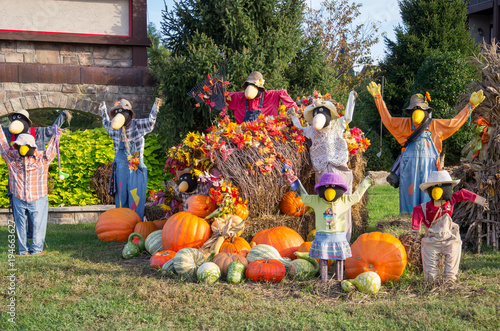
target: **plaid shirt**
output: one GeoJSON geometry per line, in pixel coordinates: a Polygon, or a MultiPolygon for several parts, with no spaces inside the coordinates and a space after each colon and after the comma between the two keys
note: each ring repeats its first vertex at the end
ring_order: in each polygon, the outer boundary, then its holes
{"type": "Polygon", "coordinates": [[[46,151],[41,151],[35,150],[34,156],[22,157],[17,150],[10,150],[10,146],[2,129],[0,131],[0,153],[2,157],[6,162],[9,170],[9,189],[15,197],[23,201],[31,202],[40,199],[48,194],[47,181],[48,171],[50,163],[55,157],[57,153],[56,143],[60,136],[60,130],[57,136],[53,135],[47,147],[46,151]]]}
{"type": "MultiPolygon", "coordinates": [[[[137,119],[133,119],[128,127],[125,128],[125,133],[129,142],[131,155],[134,151],[139,151],[141,160],[143,159],[144,143],[144,136],[153,131],[156,121],[158,111],[157,107],[158,99],[156,99],[150,113],[149,118],[137,119]]],[[[111,128],[111,124],[105,103],[101,108],[103,122],[103,126],[111,137],[114,143],[115,155],[118,153],[119,147],[122,140],[122,129],[114,130],[116,129],[111,128]]]]}

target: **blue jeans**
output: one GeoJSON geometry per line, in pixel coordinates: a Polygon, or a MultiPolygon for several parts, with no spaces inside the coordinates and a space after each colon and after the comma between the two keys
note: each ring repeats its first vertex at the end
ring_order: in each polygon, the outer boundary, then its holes
{"type": "Polygon", "coordinates": [[[255,110],[251,111],[246,111],[246,112],[244,116],[243,122],[248,122],[256,120],[261,113],[261,111],[259,110],[255,110]]]}
{"type": "Polygon", "coordinates": [[[13,211],[18,241],[19,254],[23,255],[28,253],[37,254],[42,252],[44,246],[48,214],[48,196],[45,196],[35,201],[27,202],[19,199],[13,196],[13,211]],[[26,228],[28,217],[30,217],[33,221],[33,240],[31,246],[28,247],[27,233],[26,228]]]}

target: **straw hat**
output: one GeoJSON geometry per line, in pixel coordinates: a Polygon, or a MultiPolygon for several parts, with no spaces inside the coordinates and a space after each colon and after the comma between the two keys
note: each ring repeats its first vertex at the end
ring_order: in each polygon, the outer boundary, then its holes
{"type": "Polygon", "coordinates": [[[32,122],[29,117],[29,112],[23,109],[8,114],[8,117],[11,122],[13,121],[12,117],[15,115],[22,115],[26,118],[29,123],[30,127],[32,126],[32,122]]]}
{"type": "Polygon", "coordinates": [[[249,75],[243,84],[242,87],[244,90],[250,84],[252,84],[261,89],[265,90],[264,85],[265,80],[264,82],[263,76],[260,72],[256,71],[253,72],[249,74],[249,75]]]}
{"type": "Polygon", "coordinates": [[[117,101],[116,101],[113,107],[111,109],[110,107],[110,112],[111,118],[115,117],[116,113],[117,110],[120,109],[129,110],[131,113],[133,119],[135,116],[135,114],[129,101],[125,99],[121,99],[117,101]]]}
{"type": "Polygon", "coordinates": [[[304,112],[304,116],[305,120],[310,124],[308,125],[312,125],[313,121],[313,113],[314,109],[321,107],[324,107],[330,110],[331,118],[333,120],[340,117],[333,103],[329,101],[323,101],[322,99],[318,98],[317,99],[313,99],[313,100],[312,104],[311,104],[305,108],[304,112]]]}
{"type": "Polygon", "coordinates": [[[425,102],[423,96],[418,94],[416,94],[411,96],[410,102],[409,106],[405,109],[406,114],[411,115],[414,109],[416,109],[416,108],[431,112],[432,108],[425,102]]]}
{"type": "Polygon", "coordinates": [[[23,133],[18,135],[16,140],[13,142],[13,146],[14,148],[18,148],[20,146],[26,145],[30,147],[36,147],[36,145],[35,140],[33,136],[29,134],[28,134],[23,133]]]}
{"type": "Polygon", "coordinates": [[[461,180],[452,180],[451,176],[449,174],[446,170],[442,170],[440,171],[432,171],[429,175],[427,179],[427,182],[420,184],[420,189],[424,192],[426,192],[428,188],[441,184],[447,184],[451,183],[453,187],[457,185],[460,181],[461,180]]]}

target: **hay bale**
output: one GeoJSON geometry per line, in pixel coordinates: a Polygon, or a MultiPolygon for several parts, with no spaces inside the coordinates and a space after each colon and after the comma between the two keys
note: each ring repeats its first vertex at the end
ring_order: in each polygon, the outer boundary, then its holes
{"type": "Polygon", "coordinates": [[[423,270],[421,252],[421,240],[424,234],[410,232],[406,232],[398,236],[398,238],[401,242],[405,248],[407,255],[407,260],[412,266],[413,270],[421,272],[423,270]]]}
{"type": "Polygon", "coordinates": [[[144,216],[148,221],[161,220],[165,219],[165,210],[158,206],[150,206],[146,205],[145,208],[144,212],[144,216]]]}
{"type": "Polygon", "coordinates": [[[95,172],[91,179],[90,184],[90,189],[94,190],[99,200],[100,200],[100,204],[106,205],[115,203],[114,196],[110,196],[108,193],[109,182],[111,175],[111,161],[106,164],[98,167],[95,172]]]}

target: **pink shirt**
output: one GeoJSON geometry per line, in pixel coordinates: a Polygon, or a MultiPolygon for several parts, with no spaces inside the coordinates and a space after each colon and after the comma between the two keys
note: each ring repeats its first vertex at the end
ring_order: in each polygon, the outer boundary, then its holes
{"type": "Polygon", "coordinates": [[[474,202],[478,204],[483,204],[485,200],[484,198],[476,194],[465,189],[461,189],[461,190],[452,194],[452,199],[444,204],[442,207],[435,206],[432,200],[426,203],[425,202],[426,212],[425,218],[422,208],[422,205],[418,205],[413,208],[412,223],[412,229],[419,231],[422,223],[428,228],[430,228],[432,224],[433,220],[437,219],[445,214],[449,214],[451,218],[453,212],[454,204],[458,202],[465,201],[469,201],[474,202]]]}
{"type": "MultiPolygon", "coordinates": [[[[271,115],[276,116],[278,113],[279,101],[281,100],[284,105],[288,108],[297,107],[296,103],[291,98],[287,93],[286,90],[265,90],[263,105],[261,109],[262,114],[269,116],[271,115]]],[[[236,121],[238,124],[242,123],[246,112],[245,106],[245,100],[248,100],[248,110],[258,110],[261,96],[258,97],[252,100],[245,98],[244,92],[229,92],[227,100],[228,108],[234,111],[236,121]]]]}

